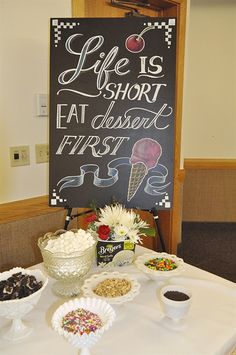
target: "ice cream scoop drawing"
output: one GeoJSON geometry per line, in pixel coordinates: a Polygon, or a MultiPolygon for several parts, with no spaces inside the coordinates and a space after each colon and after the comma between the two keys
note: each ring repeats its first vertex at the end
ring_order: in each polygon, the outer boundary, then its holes
{"type": "Polygon", "coordinates": [[[162,153],[162,148],[160,144],[156,141],[152,139],[148,138],[143,138],[135,143],[132,149],[132,153],[130,159],[131,167],[127,197],[127,200],[130,201],[135,195],[138,190],[140,185],[150,169],[154,168],[157,164],[160,157],[162,153]]]}

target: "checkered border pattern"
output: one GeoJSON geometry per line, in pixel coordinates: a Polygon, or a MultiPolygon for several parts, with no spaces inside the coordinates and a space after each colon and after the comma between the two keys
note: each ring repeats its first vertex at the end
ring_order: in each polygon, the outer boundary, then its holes
{"type": "Polygon", "coordinates": [[[171,206],[171,202],[169,200],[169,196],[167,192],[164,197],[161,201],[157,203],[157,205],[162,207],[163,206],[166,208],[170,208],[171,206]]]}
{"type": "Polygon", "coordinates": [[[60,203],[65,202],[68,200],[60,198],[59,194],[58,196],[55,189],[53,189],[53,191],[51,201],[51,205],[53,206],[57,206],[59,202],[60,203]]]}
{"type": "Polygon", "coordinates": [[[80,24],[79,23],[73,22],[65,22],[61,21],[60,23],[57,19],[55,19],[52,21],[52,25],[54,29],[54,46],[57,47],[59,42],[61,39],[62,29],[66,29],[67,28],[72,29],[76,26],[80,24]]]}
{"type": "Polygon", "coordinates": [[[170,48],[172,43],[171,41],[172,37],[172,27],[176,25],[176,20],[174,19],[168,19],[168,23],[164,21],[159,22],[157,21],[156,21],[152,23],[150,22],[144,23],[144,25],[149,26],[147,27],[153,26],[156,28],[161,29],[165,29],[165,41],[167,44],[168,48],[170,48]]]}

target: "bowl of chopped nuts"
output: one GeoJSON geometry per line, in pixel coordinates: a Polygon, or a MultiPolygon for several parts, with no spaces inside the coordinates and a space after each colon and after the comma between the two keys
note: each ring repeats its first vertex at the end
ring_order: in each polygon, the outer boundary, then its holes
{"type": "Polygon", "coordinates": [[[38,269],[32,270],[16,267],[10,270],[0,273],[0,317],[6,318],[12,320],[10,328],[3,329],[1,334],[5,339],[14,341],[22,339],[29,335],[32,331],[32,329],[24,324],[21,319],[23,317],[33,309],[39,300],[43,290],[44,290],[48,282],[48,278],[38,269]]]}
{"type": "Polygon", "coordinates": [[[140,285],[136,279],[127,274],[120,273],[116,271],[112,272],[103,272],[99,274],[93,274],[90,278],[86,279],[82,287],[82,290],[85,297],[94,297],[102,299],[106,301],[111,304],[121,304],[125,302],[133,300],[135,296],[139,294],[140,289],[140,285]]]}
{"type": "Polygon", "coordinates": [[[159,253],[157,252],[149,252],[137,257],[134,263],[136,267],[146,274],[150,279],[155,280],[164,280],[167,278],[179,275],[181,273],[184,271],[184,260],[172,254],[168,254],[164,252],[159,253]]]}

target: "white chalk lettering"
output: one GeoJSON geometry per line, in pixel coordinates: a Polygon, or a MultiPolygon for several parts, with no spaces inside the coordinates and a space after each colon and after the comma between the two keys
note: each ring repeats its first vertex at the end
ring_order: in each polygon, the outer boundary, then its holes
{"type": "Polygon", "coordinates": [[[113,83],[108,83],[105,88],[105,92],[106,91],[102,96],[106,99],[123,100],[128,98],[131,101],[138,100],[136,101],[141,101],[145,100],[149,103],[154,103],[157,99],[159,93],[162,87],[166,87],[167,85],[168,84],[160,83],[155,83],[151,84],[147,83],[135,84],[131,85],[130,83],[123,84],[121,83],[117,84],[113,83]]]}
{"type": "Polygon", "coordinates": [[[93,54],[99,50],[102,46],[104,42],[104,37],[100,35],[94,36],[88,39],[83,46],[80,52],[78,52],[72,49],[72,44],[75,45],[75,41],[78,37],[81,38],[82,34],[74,34],[67,39],[65,46],[67,51],[71,54],[78,56],[78,60],[77,65],[75,68],[68,69],[59,74],[58,78],[58,82],[63,85],[67,85],[71,83],[78,78],[80,74],[84,72],[93,71],[97,76],[97,89],[101,90],[105,87],[109,80],[110,74],[114,71],[117,75],[122,76],[128,74],[130,70],[123,70],[129,63],[128,58],[121,58],[117,60],[118,53],[119,51],[119,47],[115,46],[106,54],[103,52],[99,52],[99,59],[94,62],[90,67],[85,67],[86,60],[89,55],[93,54]]]}
{"type": "Polygon", "coordinates": [[[95,129],[134,129],[136,130],[141,128],[148,129],[152,127],[158,130],[163,130],[169,127],[169,124],[165,124],[165,118],[169,117],[173,114],[173,109],[165,103],[161,107],[157,112],[140,107],[134,107],[129,109],[125,112],[123,116],[119,115],[118,118],[111,114],[113,108],[115,104],[115,101],[111,101],[107,110],[103,116],[103,114],[97,115],[92,119],[91,123],[91,127],[95,129]]]}
{"type": "Polygon", "coordinates": [[[68,154],[69,155],[83,155],[86,151],[90,151],[91,155],[98,158],[108,154],[114,156],[117,152],[121,146],[123,142],[127,141],[131,138],[127,137],[118,137],[108,136],[102,139],[98,136],[90,136],[86,137],[82,135],[77,136],[71,135],[65,135],[62,140],[56,152],[56,155],[68,154]]]}
{"type": "Polygon", "coordinates": [[[90,105],[86,104],[81,104],[77,105],[75,104],[71,104],[70,106],[67,104],[57,104],[57,113],[56,128],[59,129],[66,129],[67,127],[65,124],[69,124],[73,119],[78,125],[80,121],[83,125],[85,123],[85,119],[86,107],[90,105]],[[64,126],[62,124],[62,119],[64,122],[64,126]],[[80,112],[77,111],[79,110],[80,112]]]}

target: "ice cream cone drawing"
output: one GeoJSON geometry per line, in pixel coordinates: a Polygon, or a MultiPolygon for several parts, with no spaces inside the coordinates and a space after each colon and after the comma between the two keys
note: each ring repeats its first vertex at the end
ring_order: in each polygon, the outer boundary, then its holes
{"type": "Polygon", "coordinates": [[[148,138],[143,138],[135,143],[132,149],[132,153],[130,158],[131,168],[129,180],[128,190],[127,197],[127,201],[130,201],[134,197],[138,190],[143,180],[148,173],[148,171],[156,166],[162,153],[162,148],[160,144],[156,141],[152,139],[148,138]]]}

